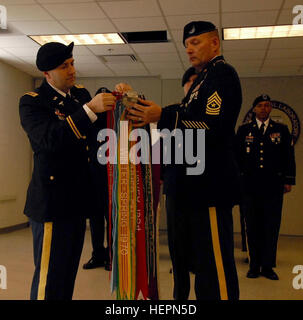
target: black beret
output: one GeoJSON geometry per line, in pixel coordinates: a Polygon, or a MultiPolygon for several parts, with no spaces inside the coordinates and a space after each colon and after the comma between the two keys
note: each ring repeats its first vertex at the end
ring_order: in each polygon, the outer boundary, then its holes
{"type": "Polygon", "coordinates": [[[105,87],[100,87],[96,92],[95,96],[96,95],[100,93],[112,93],[110,90],[105,87]]]}
{"type": "Polygon", "coordinates": [[[74,45],[74,42],[72,42],[67,46],[61,43],[57,42],[49,42],[40,47],[37,54],[36,61],[37,68],[41,71],[49,71],[54,69],[61,65],[65,60],[71,58],[74,45]]]}
{"type": "Polygon", "coordinates": [[[201,34],[217,30],[216,26],[212,23],[207,21],[193,21],[185,25],[183,35],[183,43],[185,46],[185,40],[190,37],[192,36],[196,36],[201,34]]]}
{"type": "Polygon", "coordinates": [[[271,101],[270,97],[266,94],[263,94],[259,96],[254,100],[253,104],[253,108],[254,107],[259,103],[263,101],[271,101]]]}
{"type": "Polygon", "coordinates": [[[196,71],[194,67],[190,67],[190,68],[186,70],[183,76],[182,81],[182,87],[184,87],[185,83],[189,81],[190,77],[195,74],[196,74],[196,71]]]}

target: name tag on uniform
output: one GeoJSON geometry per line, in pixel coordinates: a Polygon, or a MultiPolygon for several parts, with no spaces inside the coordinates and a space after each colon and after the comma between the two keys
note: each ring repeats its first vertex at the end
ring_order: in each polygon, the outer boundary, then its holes
{"type": "Polygon", "coordinates": [[[272,133],[270,134],[270,138],[273,143],[278,144],[281,142],[281,136],[280,132],[276,132],[278,133],[272,133]]]}
{"type": "Polygon", "coordinates": [[[251,132],[249,135],[245,137],[245,142],[248,143],[253,143],[254,138],[255,137],[251,135],[251,132]]]}

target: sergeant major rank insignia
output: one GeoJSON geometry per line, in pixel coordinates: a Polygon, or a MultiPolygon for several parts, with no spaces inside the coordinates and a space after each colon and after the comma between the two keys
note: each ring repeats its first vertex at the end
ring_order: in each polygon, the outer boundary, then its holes
{"type": "Polygon", "coordinates": [[[211,115],[219,115],[221,107],[222,100],[219,95],[217,91],[216,91],[208,98],[207,103],[206,110],[206,114],[211,115]]]}

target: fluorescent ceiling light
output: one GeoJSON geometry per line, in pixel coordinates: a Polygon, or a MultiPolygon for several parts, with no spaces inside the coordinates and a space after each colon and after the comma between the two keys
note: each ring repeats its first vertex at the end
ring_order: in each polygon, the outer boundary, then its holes
{"type": "Polygon", "coordinates": [[[117,33],[108,33],[104,34],[84,34],[62,35],[30,35],[29,37],[41,45],[50,42],[58,42],[62,43],[66,45],[71,44],[69,43],[74,42],[74,45],[89,45],[112,44],[124,44],[125,42],[121,36],[117,33]]]}
{"type": "Polygon", "coordinates": [[[253,39],[272,38],[295,37],[303,37],[303,24],[298,24],[294,25],[289,25],[271,26],[253,27],[231,28],[223,28],[223,40],[232,40],[253,39]]]}

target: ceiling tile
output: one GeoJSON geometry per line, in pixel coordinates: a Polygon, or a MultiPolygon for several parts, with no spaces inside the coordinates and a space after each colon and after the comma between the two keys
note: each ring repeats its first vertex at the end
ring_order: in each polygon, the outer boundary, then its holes
{"type": "Polygon", "coordinates": [[[92,3],[77,3],[72,5],[68,4],[46,4],[42,6],[47,9],[55,18],[59,20],[68,19],[100,19],[105,18],[105,15],[98,5],[96,3],[92,3]]]}
{"type": "Polygon", "coordinates": [[[105,2],[99,2],[100,5],[109,17],[112,18],[140,17],[161,16],[161,12],[157,3],[157,1],[153,0],[140,0],[138,1],[119,1],[111,2],[113,1],[105,2]]]}
{"type": "Polygon", "coordinates": [[[227,60],[230,59],[244,60],[245,61],[251,59],[258,59],[262,60],[265,56],[265,50],[249,50],[244,53],[243,51],[226,51],[226,54],[225,52],[224,56],[227,60]]]}
{"type": "Polygon", "coordinates": [[[142,53],[138,55],[140,59],[144,62],[172,62],[170,61],[176,62],[180,62],[180,59],[177,53],[176,52],[174,53],[142,53]]]}
{"type": "Polygon", "coordinates": [[[291,9],[285,9],[281,11],[277,24],[280,25],[282,25],[293,24],[293,20],[297,14],[293,14],[291,9]]]}
{"type": "Polygon", "coordinates": [[[204,1],[198,0],[159,0],[160,5],[165,15],[188,15],[192,14],[194,15],[196,14],[215,13],[219,12],[219,1],[217,0],[208,0],[204,1]]]}
{"type": "Polygon", "coordinates": [[[303,47],[300,49],[292,49],[290,48],[269,50],[268,54],[267,55],[267,59],[278,59],[276,58],[282,59],[286,59],[299,58],[303,57],[303,47]]]}
{"type": "Polygon", "coordinates": [[[111,76],[113,75],[112,71],[108,69],[105,65],[100,62],[99,64],[93,63],[79,63],[76,65],[76,69],[77,73],[78,71],[82,74],[85,74],[90,73],[90,77],[93,72],[94,72],[96,76],[102,77],[103,76],[111,76]]]}
{"type": "Polygon", "coordinates": [[[236,59],[233,60],[230,60],[226,62],[230,63],[237,71],[239,67],[239,69],[243,69],[243,67],[246,67],[252,69],[258,69],[261,65],[263,61],[263,59],[250,59],[245,61],[236,59]]]}
{"type": "Polygon", "coordinates": [[[38,5],[8,5],[7,7],[6,5],[7,11],[7,20],[10,21],[34,21],[49,20],[53,20],[52,16],[45,10],[40,6],[38,5]]]}
{"type": "Polygon", "coordinates": [[[87,46],[87,48],[91,50],[94,54],[99,55],[111,55],[128,54],[132,54],[134,53],[132,49],[129,45],[125,44],[126,45],[121,45],[118,44],[114,45],[103,45],[87,46]]]}
{"type": "Polygon", "coordinates": [[[36,55],[39,49],[39,46],[35,47],[23,47],[21,50],[20,47],[16,47],[6,48],[6,51],[10,53],[19,57],[30,56],[36,57],[36,55]]]}
{"type": "Polygon", "coordinates": [[[182,64],[180,62],[176,62],[172,61],[171,62],[167,62],[164,64],[160,62],[146,62],[144,63],[145,65],[150,71],[155,70],[165,70],[178,68],[182,68],[182,64]]]}
{"type": "Polygon", "coordinates": [[[265,74],[273,75],[278,76],[286,76],[298,74],[299,68],[298,66],[288,66],[286,67],[280,66],[276,65],[278,66],[264,66],[261,70],[262,73],[265,74]]]}
{"type": "Polygon", "coordinates": [[[221,0],[222,2],[222,12],[229,12],[250,11],[254,11],[257,9],[261,11],[266,10],[279,10],[281,7],[283,0],[270,0],[266,1],[262,0],[247,1],[239,0],[221,0]]]}
{"type": "MultiPolygon", "coordinates": [[[[178,79],[182,78],[182,77],[184,73],[184,69],[182,68],[178,68],[180,69],[165,70],[161,72],[157,73],[162,76],[160,77],[163,79],[178,79]]],[[[157,75],[156,73],[153,75],[157,75]]]]}
{"type": "Polygon", "coordinates": [[[10,59],[16,58],[17,60],[17,58],[7,51],[3,49],[0,49],[0,60],[6,58],[12,58],[10,59]]]}
{"type": "Polygon", "coordinates": [[[112,20],[120,32],[145,31],[164,30],[168,29],[163,18],[161,17],[145,17],[143,18],[132,18],[114,19],[112,20]]]}
{"type": "Polygon", "coordinates": [[[134,63],[136,62],[132,63],[121,64],[115,63],[107,63],[106,65],[111,69],[118,75],[125,76],[141,76],[150,74],[148,72],[145,68],[142,63],[134,63]]]}
{"type": "Polygon", "coordinates": [[[229,51],[245,50],[243,51],[251,50],[265,50],[271,41],[268,39],[257,39],[255,40],[223,40],[222,43],[223,48],[224,52],[229,51]]]}
{"type": "Polygon", "coordinates": [[[27,47],[39,47],[39,45],[27,36],[1,36],[0,39],[0,48],[9,48],[20,47],[18,48],[27,47]]]}
{"type": "Polygon", "coordinates": [[[93,53],[85,46],[74,46],[73,50],[73,54],[76,56],[84,55],[88,56],[86,55],[93,55],[93,53]]]}
{"type": "Polygon", "coordinates": [[[36,1],[34,0],[1,0],[1,5],[17,5],[32,4],[36,4],[36,1]]]}
{"type": "Polygon", "coordinates": [[[159,53],[171,52],[175,53],[176,51],[176,50],[175,46],[171,43],[152,43],[150,44],[132,44],[131,47],[138,53],[154,53],[152,52],[159,53]]]}
{"type": "Polygon", "coordinates": [[[201,20],[206,21],[210,21],[216,25],[218,26],[219,24],[219,14],[202,14],[200,15],[188,15],[172,16],[168,16],[166,17],[169,28],[174,30],[175,29],[179,29],[183,30],[184,26],[188,23],[192,21],[196,21],[201,20]]]}
{"type": "Polygon", "coordinates": [[[89,70],[106,71],[108,69],[100,60],[99,63],[94,62],[90,63],[85,62],[79,63],[76,64],[76,70],[79,70],[81,72],[85,70],[89,70]]]}
{"type": "Polygon", "coordinates": [[[17,21],[15,22],[11,22],[10,24],[27,35],[34,35],[38,34],[42,35],[53,34],[63,34],[69,32],[59,23],[55,21],[17,21]]]}
{"type": "Polygon", "coordinates": [[[60,23],[66,27],[71,33],[104,33],[117,32],[117,30],[113,24],[107,19],[90,19],[86,20],[61,20],[60,23]]]}
{"type": "Polygon", "coordinates": [[[264,63],[264,66],[278,66],[282,67],[289,66],[295,66],[300,67],[303,63],[303,57],[299,57],[301,58],[283,59],[278,58],[272,59],[267,58],[264,63]]]}
{"type": "Polygon", "coordinates": [[[23,56],[19,58],[21,59],[19,60],[21,60],[33,66],[36,66],[36,56],[23,56]]]}
{"type": "Polygon", "coordinates": [[[285,0],[284,3],[284,4],[283,8],[286,9],[286,8],[291,9],[295,6],[297,5],[301,5],[303,4],[301,0],[285,0]]]}
{"type": "Polygon", "coordinates": [[[92,55],[75,55],[74,53],[73,57],[75,58],[75,62],[76,68],[78,64],[86,63],[93,64],[91,63],[96,63],[98,64],[102,61],[99,58],[91,54],[92,55]]]}
{"type": "Polygon", "coordinates": [[[278,13],[277,9],[272,11],[256,11],[236,13],[223,13],[222,16],[222,27],[234,27],[257,26],[272,25],[275,23],[278,13]]]}
{"type": "Polygon", "coordinates": [[[59,3],[64,3],[62,2],[70,4],[79,3],[92,2],[96,2],[93,0],[37,0],[35,1],[42,4],[59,3]]]}
{"type": "Polygon", "coordinates": [[[276,49],[291,48],[289,49],[296,48],[303,48],[303,37],[299,37],[295,38],[288,38],[272,39],[270,43],[270,50],[272,49],[276,49]]]}
{"type": "Polygon", "coordinates": [[[181,42],[182,44],[183,38],[183,30],[181,29],[177,30],[174,30],[170,31],[170,33],[172,38],[175,42],[180,44],[181,42]]]}

